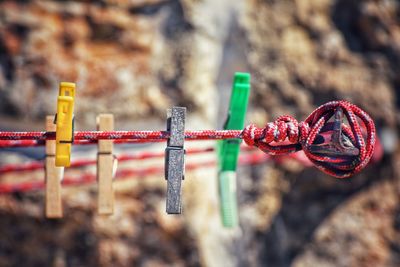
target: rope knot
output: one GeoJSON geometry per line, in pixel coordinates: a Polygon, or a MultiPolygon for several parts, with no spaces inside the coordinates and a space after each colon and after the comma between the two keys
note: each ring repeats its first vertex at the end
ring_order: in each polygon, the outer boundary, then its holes
{"type": "Polygon", "coordinates": [[[267,123],[264,128],[259,128],[253,124],[248,125],[242,132],[243,138],[246,144],[250,146],[255,146],[267,153],[274,155],[287,154],[301,150],[301,146],[302,140],[305,140],[308,134],[309,130],[308,124],[303,122],[299,123],[297,120],[290,116],[281,116],[273,122],[267,123]],[[278,143],[293,143],[276,146],[269,145],[273,142],[278,143]]]}
{"type": "Polygon", "coordinates": [[[305,121],[298,123],[297,120],[290,116],[281,116],[273,122],[268,124],[263,128],[259,128],[252,124],[247,126],[242,133],[243,138],[247,145],[251,146],[255,146],[266,153],[273,155],[279,155],[291,153],[303,150],[305,154],[316,167],[333,176],[340,178],[348,177],[358,172],[367,165],[373,153],[375,142],[375,127],[373,121],[367,113],[351,103],[344,101],[333,101],[323,105],[318,108],[307,117],[305,121]],[[350,124],[346,126],[343,122],[344,115],[350,124]],[[364,123],[362,129],[360,122],[364,123]],[[330,121],[333,116],[333,122],[330,121]]]}
{"type": "Polygon", "coordinates": [[[256,142],[263,138],[263,130],[259,128],[253,124],[248,124],[243,131],[243,138],[245,142],[248,146],[254,146],[256,142]]]}

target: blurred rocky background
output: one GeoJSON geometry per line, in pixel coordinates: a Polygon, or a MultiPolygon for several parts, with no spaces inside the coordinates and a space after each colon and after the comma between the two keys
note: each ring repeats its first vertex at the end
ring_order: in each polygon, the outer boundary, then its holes
{"type": "MultiPolygon", "coordinates": [[[[247,121],[262,124],[283,114],[291,114],[301,120],[317,106],[331,100],[346,99],[365,109],[375,120],[384,151],[383,159],[352,178],[344,180],[332,178],[314,169],[294,164],[278,165],[271,163],[250,167],[240,167],[238,186],[240,210],[240,229],[227,231],[220,224],[217,197],[215,167],[187,173],[184,183],[184,213],[181,217],[164,215],[165,181],[159,176],[125,182],[117,182],[116,211],[112,217],[102,217],[96,214],[97,186],[71,188],[64,191],[64,218],[60,220],[45,220],[43,213],[43,192],[0,196],[0,266],[320,266],[400,266],[400,150],[398,144],[399,123],[400,57],[400,2],[393,0],[181,0],[21,1],[0,1],[0,130],[43,130],[45,115],[55,113],[59,81],[77,82],[76,129],[94,129],[96,115],[104,111],[115,114],[117,129],[161,129],[165,127],[165,110],[172,105],[182,105],[188,108],[188,129],[221,128],[226,114],[232,76],[235,71],[249,71],[252,75],[252,90],[247,121]]],[[[0,151],[0,162],[24,162],[44,155],[42,150],[22,150],[0,151]]],[[[130,150],[163,149],[163,145],[147,147],[129,146],[130,150]]],[[[95,151],[77,151],[74,157],[95,156],[95,151]]],[[[23,179],[33,174],[21,174],[7,179],[23,179]]]]}

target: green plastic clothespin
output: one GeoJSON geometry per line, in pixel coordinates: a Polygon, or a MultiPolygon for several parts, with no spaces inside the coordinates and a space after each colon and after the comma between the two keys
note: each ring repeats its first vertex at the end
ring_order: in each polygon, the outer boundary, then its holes
{"type": "MultiPolygon", "coordinates": [[[[234,227],[238,225],[238,213],[236,187],[236,171],[239,152],[241,140],[237,139],[227,139],[229,140],[224,140],[219,143],[219,175],[218,179],[222,222],[225,227],[234,227]]],[[[241,130],[244,126],[245,116],[248,104],[248,100],[250,91],[250,73],[235,73],[233,83],[228,116],[224,126],[224,130],[241,130]]]]}

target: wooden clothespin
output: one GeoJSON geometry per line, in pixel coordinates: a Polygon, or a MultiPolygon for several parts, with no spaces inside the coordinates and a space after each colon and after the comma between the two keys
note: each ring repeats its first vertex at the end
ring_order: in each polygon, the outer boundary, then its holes
{"type": "MultiPolygon", "coordinates": [[[[45,170],[46,196],[46,202],[45,213],[47,218],[61,218],[63,215],[62,207],[61,184],[63,172],[63,167],[56,167],[55,160],[56,140],[47,140],[45,148],[46,149],[45,170]]],[[[46,116],[46,131],[55,131],[57,127],[53,124],[54,116],[46,116]]]]}
{"type": "Polygon", "coordinates": [[[173,107],[172,109],[167,111],[167,130],[171,133],[167,143],[167,147],[165,151],[165,178],[167,181],[167,188],[166,211],[169,214],[180,214],[182,211],[182,202],[181,198],[182,192],[182,181],[184,178],[184,156],[185,152],[184,148],[185,130],[185,125],[186,107],[173,107]]]}
{"type": "MultiPolygon", "coordinates": [[[[238,225],[238,212],[236,186],[236,170],[240,146],[241,140],[237,139],[227,139],[229,140],[224,140],[219,143],[219,173],[218,180],[220,201],[222,222],[225,227],[234,227],[238,225]]],[[[228,116],[224,126],[224,130],[239,130],[243,129],[244,125],[245,116],[248,104],[248,100],[250,91],[250,74],[246,73],[235,73],[233,83],[228,116]]]]}
{"type": "Polygon", "coordinates": [[[74,110],[75,88],[75,84],[67,82],[61,82],[59,88],[59,95],[57,101],[57,112],[54,121],[56,125],[56,149],[55,162],[56,166],[63,167],[69,167],[70,165],[71,146],[73,142],[74,134],[74,116],[73,112],[74,110]]]}
{"type": "MultiPolygon", "coordinates": [[[[114,210],[114,200],[113,177],[114,163],[116,163],[116,159],[114,159],[113,150],[113,140],[99,140],[98,143],[97,166],[98,194],[98,213],[104,215],[108,215],[113,214],[114,210]]],[[[97,127],[99,131],[110,131],[114,130],[114,118],[112,114],[102,114],[97,117],[97,127]]]]}

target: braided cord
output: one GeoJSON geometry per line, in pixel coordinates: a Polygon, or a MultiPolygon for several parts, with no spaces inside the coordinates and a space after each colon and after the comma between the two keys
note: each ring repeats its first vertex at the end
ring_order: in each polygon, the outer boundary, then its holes
{"type": "Polygon", "coordinates": [[[360,171],[367,165],[371,158],[373,153],[376,139],[376,132],[373,120],[367,113],[356,106],[346,101],[332,101],[321,106],[309,115],[303,122],[299,122],[290,116],[281,116],[273,122],[268,124],[263,128],[259,128],[252,124],[247,126],[243,132],[243,140],[250,146],[255,146],[266,153],[274,155],[281,155],[303,150],[305,154],[315,166],[327,174],[340,178],[345,178],[351,176],[360,171]],[[325,152],[315,152],[316,143],[327,134],[332,131],[333,124],[328,122],[333,116],[338,109],[343,110],[345,116],[350,126],[340,123],[342,134],[341,139],[350,142],[350,146],[344,149],[343,153],[331,153],[330,148],[324,148],[325,152]],[[346,149],[350,151],[358,151],[357,154],[346,153],[346,149]],[[365,129],[365,139],[363,133],[363,129],[365,129]],[[359,123],[363,122],[363,127],[359,123]]]}
{"type": "MultiPolygon", "coordinates": [[[[90,142],[100,140],[141,140],[144,142],[153,142],[156,140],[166,140],[170,137],[170,133],[167,131],[78,131],[74,133],[74,140],[90,142]]],[[[241,138],[242,130],[200,130],[196,131],[185,131],[185,139],[192,140],[209,140],[224,139],[241,138]]],[[[55,132],[0,132],[0,140],[13,141],[19,141],[34,140],[38,141],[55,140],[55,132]]]]}
{"type": "MultiPolygon", "coordinates": [[[[185,131],[185,139],[191,140],[243,139],[247,145],[257,147],[264,152],[273,155],[283,155],[303,150],[305,154],[315,166],[327,174],[340,178],[346,178],[362,170],[369,162],[373,153],[376,139],[376,132],[374,122],[368,114],[357,106],[346,101],[333,101],[320,106],[309,115],[302,123],[290,116],[280,116],[273,122],[267,123],[265,127],[259,128],[252,124],[248,125],[244,130],[209,130],[185,131]],[[333,123],[328,121],[333,117],[343,113],[349,125],[339,122],[333,123]],[[326,136],[331,134],[332,141],[326,136]],[[336,134],[337,140],[332,139],[336,134]]],[[[163,141],[168,139],[171,134],[167,131],[80,131],[74,133],[74,144],[87,144],[94,143],[100,140],[113,140],[117,143],[131,142],[138,143],[163,141]]],[[[31,146],[43,145],[45,140],[55,140],[55,132],[0,132],[0,147],[31,146]]]]}

